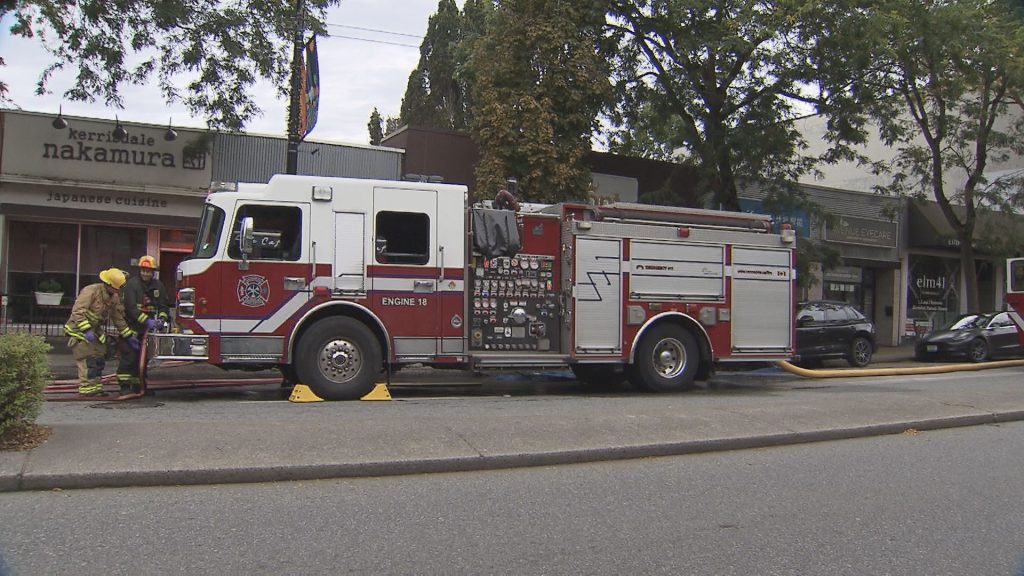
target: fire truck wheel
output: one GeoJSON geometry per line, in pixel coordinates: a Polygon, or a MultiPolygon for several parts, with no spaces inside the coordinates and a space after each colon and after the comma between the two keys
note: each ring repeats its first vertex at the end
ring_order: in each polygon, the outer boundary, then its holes
{"type": "Polygon", "coordinates": [[[296,355],[296,371],[300,382],[309,386],[316,395],[326,400],[352,400],[360,398],[372,390],[382,366],[382,355],[378,341],[368,327],[357,320],[345,317],[333,317],[318,321],[302,336],[296,355]]]}
{"type": "Polygon", "coordinates": [[[625,373],[620,365],[610,364],[572,364],[570,368],[578,380],[594,388],[613,388],[623,383],[625,379],[625,373]]]}
{"type": "Polygon", "coordinates": [[[661,324],[650,329],[640,342],[635,357],[635,363],[629,367],[630,380],[636,387],[656,392],[670,392],[683,390],[692,386],[700,361],[699,348],[693,334],[681,327],[671,324],[661,324]]]}

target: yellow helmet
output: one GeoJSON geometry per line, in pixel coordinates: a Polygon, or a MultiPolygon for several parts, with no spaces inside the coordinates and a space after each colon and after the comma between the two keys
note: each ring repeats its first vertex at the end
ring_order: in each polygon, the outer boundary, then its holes
{"type": "Polygon", "coordinates": [[[155,258],[148,255],[144,255],[138,259],[137,267],[141,269],[145,269],[156,270],[157,267],[155,258]]]}
{"type": "Polygon", "coordinates": [[[99,273],[99,277],[103,282],[117,290],[118,290],[126,283],[126,276],[123,271],[116,268],[109,268],[111,269],[104,270],[99,273]]]}

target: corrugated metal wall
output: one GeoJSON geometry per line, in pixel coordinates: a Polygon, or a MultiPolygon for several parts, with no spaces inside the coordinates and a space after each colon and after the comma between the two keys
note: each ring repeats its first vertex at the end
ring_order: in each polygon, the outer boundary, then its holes
{"type": "MultiPolygon", "coordinates": [[[[302,142],[299,147],[297,170],[298,174],[394,180],[401,179],[403,150],[391,148],[311,142],[302,142]]],[[[214,141],[212,176],[213,181],[234,182],[267,182],[272,175],[285,172],[287,142],[284,138],[239,134],[218,134],[214,141]]]]}

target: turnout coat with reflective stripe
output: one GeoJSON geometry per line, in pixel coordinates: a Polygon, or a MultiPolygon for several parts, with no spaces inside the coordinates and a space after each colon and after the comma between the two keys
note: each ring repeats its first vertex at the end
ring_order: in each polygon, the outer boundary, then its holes
{"type": "Polygon", "coordinates": [[[108,321],[112,323],[123,338],[135,333],[126,323],[124,309],[120,299],[117,294],[109,294],[104,283],[96,283],[83,288],[74,302],[69,320],[65,326],[66,333],[73,338],[84,341],[84,333],[91,329],[102,339],[104,332],[104,323],[108,321]]]}

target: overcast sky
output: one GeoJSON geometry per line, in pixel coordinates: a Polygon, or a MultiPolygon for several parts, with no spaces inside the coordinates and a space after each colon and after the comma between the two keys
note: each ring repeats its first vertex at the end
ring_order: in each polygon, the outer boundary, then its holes
{"type": "MultiPolygon", "coordinates": [[[[375,105],[384,117],[397,116],[408,78],[419,57],[418,47],[426,30],[428,18],[436,11],[438,0],[344,0],[327,15],[329,38],[318,38],[321,93],[317,124],[307,140],[368,143],[367,122],[375,105]]],[[[51,60],[37,39],[26,40],[8,35],[9,21],[4,20],[0,38],[0,53],[7,65],[0,69],[0,78],[7,82],[14,107],[29,111],[57,114],[59,105],[67,115],[111,119],[117,116],[124,121],[164,124],[170,119],[175,126],[205,127],[204,119],[191,117],[183,105],[167,106],[156,88],[131,86],[123,89],[125,109],[109,108],[100,102],[92,103],[66,101],[60,96],[74,77],[70,71],[51,78],[51,94],[36,97],[34,90],[40,72],[51,60]]],[[[263,109],[263,116],[246,125],[246,132],[277,135],[285,135],[287,102],[277,98],[275,90],[265,83],[255,86],[257,104],[263,109]]]]}

